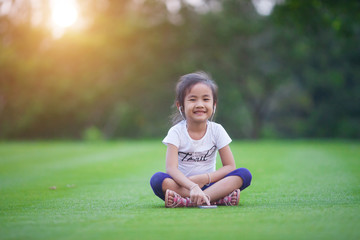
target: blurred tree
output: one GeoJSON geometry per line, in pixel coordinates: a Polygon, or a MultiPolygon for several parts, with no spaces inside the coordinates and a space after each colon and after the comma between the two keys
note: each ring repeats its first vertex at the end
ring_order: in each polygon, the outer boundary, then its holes
{"type": "Polygon", "coordinates": [[[279,26],[278,31],[285,33],[284,38],[291,39],[292,44],[288,45],[291,52],[282,55],[295,80],[306,90],[311,97],[312,111],[306,114],[308,118],[305,122],[304,136],[313,137],[360,137],[360,104],[360,84],[358,80],[360,76],[360,49],[359,45],[360,37],[360,2],[355,0],[343,2],[335,1],[303,1],[287,0],[284,4],[280,5],[275,9],[272,18],[279,26]]]}
{"type": "Polygon", "coordinates": [[[81,138],[90,129],[97,129],[98,133],[106,138],[164,136],[170,124],[168,118],[174,97],[173,90],[178,76],[201,69],[210,72],[220,87],[220,98],[217,118],[235,138],[245,137],[258,138],[263,136],[282,137],[359,137],[359,49],[359,2],[351,0],[343,4],[336,1],[300,1],[288,0],[276,7],[271,17],[259,16],[250,1],[224,0],[206,0],[204,5],[193,6],[184,0],[172,1],[154,0],[135,1],[131,0],[117,1],[77,0],[84,25],[81,29],[68,29],[62,37],[54,38],[48,23],[50,15],[48,1],[41,1],[43,8],[35,8],[43,14],[36,15],[30,2],[7,0],[13,3],[9,13],[0,15],[0,138],[81,138]],[[43,21],[34,25],[34,15],[42,16],[43,21]]]}
{"type": "Polygon", "coordinates": [[[194,21],[190,18],[186,18],[188,22],[189,33],[186,37],[194,40],[188,51],[187,61],[193,61],[193,65],[212,73],[220,86],[220,106],[217,118],[231,132],[233,137],[243,137],[258,138],[262,136],[264,126],[274,107],[274,103],[280,98],[289,98],[289,94],[281,94],[289,90],[294,90],[293,85],[289,84],[289,73],[280,60],[277,52],[283,49],[281,38],[266,17],[258,15],[250,1],[227,0],[222,2],[221,11],[215,11],[202,15],[198,21],[194,21]]]}

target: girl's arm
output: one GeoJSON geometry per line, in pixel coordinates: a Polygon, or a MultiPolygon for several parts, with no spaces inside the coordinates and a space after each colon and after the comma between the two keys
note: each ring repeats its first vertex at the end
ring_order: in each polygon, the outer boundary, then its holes
{"type": "Polygon", "coordinates": [[[178,168],[178,151],[177,147],[171,144],[168,144],[166,156],[166,171],[174,180],[177,184],[190,190],[196,183],[193,182],[186,177],[178,168]]]}
{"type": "MultiPolygon", "coordinates": [[[[219,153],[222,163],[223,167],[214,172],[210,173],[210,178],[211,182],[216,182],[223,178],[229,173],[235,170],[236,168],[235,161],[229,145],[228,145],[220,149],[219,148],[219,153]]],[[[207,174],[200,174],[202,175],[197,175],[190,177],[190,181],[191,180],[196,183],[201,187],[209,183],[209,175],[207,174]]]]}
{"type": "Polygon", "coordinates": [[[202,205],[200,204],[205,203],[209,206],[210,204],[209,200],[201,189],[198,184],[192,181],[183,174],[178,168],[178,148],[172,144],[168,144],[166,156],[166,172],[173,178],[175,182],[181,186],[186,188],[189,189],[190,193],[190,200],[198,205],[202,205]]]}

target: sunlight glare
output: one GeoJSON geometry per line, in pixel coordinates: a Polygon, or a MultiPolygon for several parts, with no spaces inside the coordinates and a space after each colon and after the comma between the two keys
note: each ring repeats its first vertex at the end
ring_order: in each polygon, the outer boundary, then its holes
{"type": "Polygon", "coordinates": [[[52,15],[52,19],[53,23],[59,27],[64,28],[66,28],[72,26],[77,21],[78,17],[78,10],[76,5],[75,0],[52,0],[51,3],[52,15]]]}
{"type": "Polygon", "coordinates": [[[284,0],[252,0],[252,2],[255,8],[258,13],[259,14],[265,16],[269,16],[272,12],[272,11],[276,4],[280,4],[284,2],[284,0]]]}

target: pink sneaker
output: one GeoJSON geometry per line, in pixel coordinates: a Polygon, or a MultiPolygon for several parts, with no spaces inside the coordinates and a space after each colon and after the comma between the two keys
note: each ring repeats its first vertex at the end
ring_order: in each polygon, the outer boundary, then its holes
{"type": "Polygon", "coordinates": [[[165,197],[165,207],[168,208],[188,207],[192,207],[193,205],[188,197],[186,198],[181,197],[180,195],[173,191],[168,189],[166,192],[165,197]],[[169,202],[169,196],[173,196],[173,202],[171,205],[169,202]]]}
{"type": "Polygon", "coordinates": [[[240,196],[240,191],[241,190],[237,189],[235,190],[227,196],[213,203],[215,205],[232,206],[237,206],[239,204],[240,196]],[[232,202],[235,198],[236,202],[234,205],[232,202]]]}

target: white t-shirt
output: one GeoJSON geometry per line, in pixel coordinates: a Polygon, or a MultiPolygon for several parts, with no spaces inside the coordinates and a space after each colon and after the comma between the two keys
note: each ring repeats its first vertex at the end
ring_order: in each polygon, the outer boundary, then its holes
{"type": "Polygon", "coordinates": [[[199,140],[195,140],[190,137],[188,133],[185,119],[177,124],[170,128],[167,135],[162,142],[166,145],[171,144],[178,148],[178,168],[187,177],[195,175],[214,172],[216,169],[216,160],[217,150],[227,146],[232,141],[231,139],[223,127],[219,124],[208,121],[205,135],[199,140]]]}

